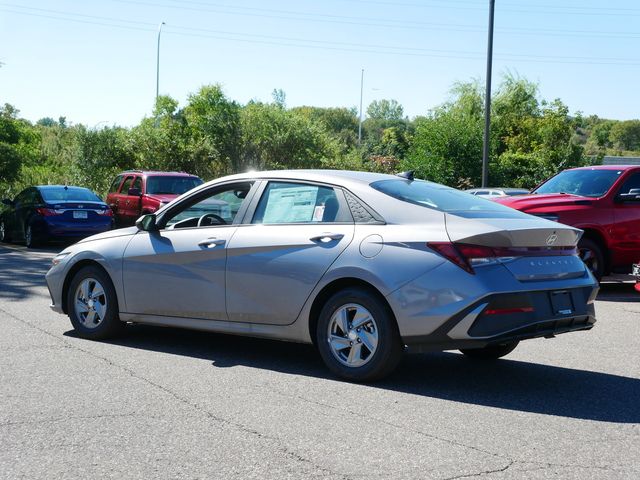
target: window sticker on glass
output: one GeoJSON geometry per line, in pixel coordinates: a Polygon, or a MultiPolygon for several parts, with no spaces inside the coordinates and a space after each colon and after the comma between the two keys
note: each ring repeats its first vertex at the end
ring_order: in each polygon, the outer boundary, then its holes
{"type": "Polygon", "coordinates": [[[308,222],[313,219],[316,207],[316,202],[318,191],[318,187],[310,186],[302,186],[298,187],[274,189],[269,190],[268,195],[269,195],[265,212],[263,218],[263,223],[285,223],[308,222]]]}

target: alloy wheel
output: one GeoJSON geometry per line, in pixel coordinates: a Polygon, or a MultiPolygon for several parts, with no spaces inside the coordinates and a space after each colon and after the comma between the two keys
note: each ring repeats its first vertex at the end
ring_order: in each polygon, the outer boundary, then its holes
{"type": "Polygon", "coordinates": [[[579,251],[579,256],[583,262],[591,272],[598,272],[599,266],[597,255],[589,248],[580,248],[579,251]]]}
{"type": "Polygon", "coordinates": [[[365,365],[374,357],[378,344],[378,328],[374,318],[368,310],[359,304],[351,303],[339,307],[333,314],[329,322],[327,340],[332,354],[340,363],[348,367],[355,368],[365,365]]]}
{"type": "Polygon", "coordinates": [[[4,242],[6,233],[5,230],[6,227],[5,226],[4,221],[0,221],[0,242],[4,242]]]}
{"type": "Polygon", "coordinates": [[[32,227],[28,224],[25,231],[25,243],[27,247],[31,247],[33,240],[33,236],[32,227]]]}
{"type": "Polygon", "coordinates": [[[75,301],[74,306],[75,311],[78,321],[85,327],[89,329],[97,328],[105,318],[107,310],[107,300],[103,286],[99,281],[93,278],[85,278],[77,287],[74,297],[75,301]]]}

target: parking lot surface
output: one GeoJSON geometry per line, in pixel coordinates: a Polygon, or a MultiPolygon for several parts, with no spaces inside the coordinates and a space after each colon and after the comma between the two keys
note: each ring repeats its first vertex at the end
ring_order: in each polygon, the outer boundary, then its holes
{"type": "Polygon", "coordinates": [[[604,284],[596,305],[598,321],[593,330],[524,342],[507,358],[494,362],[476,362],[453,352],[406,356],[397,372],[387,380],[370,385],[350,384],[331,378],[313,347],[222,335],[133,325],[125,336],[109,342],[92,342],[75,337],[67,318],[50,311],[44,276],[56,249],[29,251],[17,246],[1,246],[0,261],[0,478],[114,478],[265,479],[302,478],[357,479],[559,478],[568,479],[640,479],[640,295],[628,284],[604,284]]]}

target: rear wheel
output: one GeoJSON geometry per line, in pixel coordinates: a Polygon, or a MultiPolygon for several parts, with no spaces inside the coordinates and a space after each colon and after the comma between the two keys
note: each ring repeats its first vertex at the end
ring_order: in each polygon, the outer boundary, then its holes
{"type": "Polygon", "coordinates": [[[473,358],[489,360],[501,358],[512,352],[520,342],[516,341],[502,344],[488,346],[488,347],[473,349],[462,349],[460,350],[464,355],[473,358]]]}
{"type": "Polygon", "coordinates": [[[97,340],[104,339],[114,336],[121,332],[125,325],[119,320],[117,299],[113,285],[107,274],[99,268],[94,266],[87,266],[78,271],[71,281],[67,294],[67,308],[69,317],[73,327],[80,337],[97,340]]]}
{"type": "Polygon", "coordinates": [[[317,346],[326,365],[334,374],[351,381],[371,381],[383,378],[395,369],[402,356],[402,345],[395,320],[387,305],[371,292],[358,288],[348,288],[334,294],[327,302],[321,312],[317,327],[317,346]]]}
{"type": "Polygon", "coordinates": [[[35,248],[39,246],[41,242],[40,238],[34,230],[33,224],[29,223],[25,227],[25,245],[29,248],[35,248]]]}
{"type": "Polygon", "coordinates": [[[604,256],[600,247],[596,242],[588,238],[584,238],[579,241],[578,246],[579,256],[592,273],[599,282],[604,274],[604,256]]]}

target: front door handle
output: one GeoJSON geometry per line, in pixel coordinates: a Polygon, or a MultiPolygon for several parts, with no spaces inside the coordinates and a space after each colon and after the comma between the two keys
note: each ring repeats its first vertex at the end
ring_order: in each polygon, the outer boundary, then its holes
{"type": "Polygon", "coordinates": [[[208,238],[198,242],[198,246],[204,247],[206,248],[224,245],[226,241],[222,239],[210,238],[208,238]]]}
{"type": "Polygon", "coordinates": [[[316,242],[324,243],[328,243],[332,241],[341,240],[344,236],[344,234],[336,233],[322,233],[321,235],[315,236],[310,238],[311,241],[316,242]]]}

